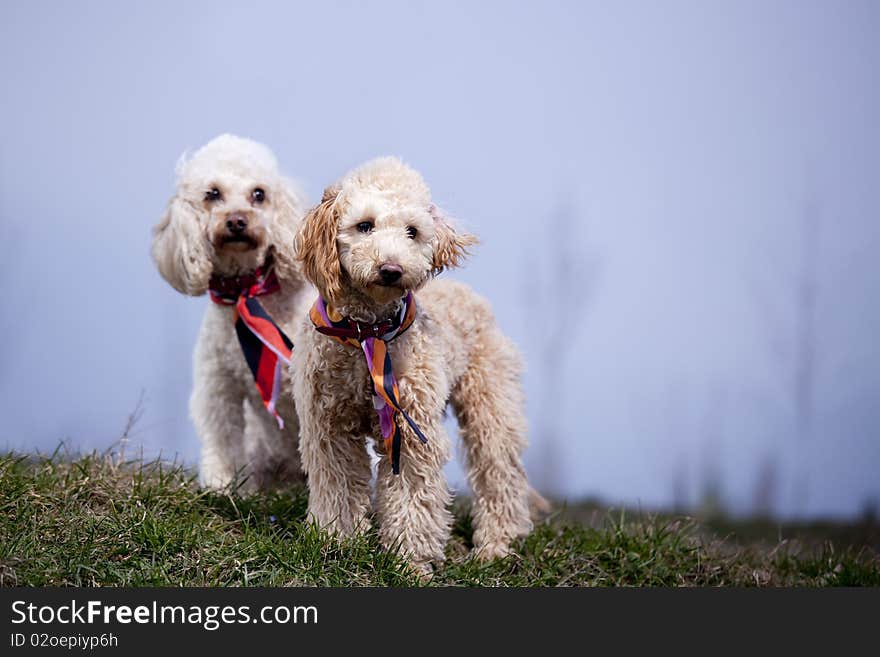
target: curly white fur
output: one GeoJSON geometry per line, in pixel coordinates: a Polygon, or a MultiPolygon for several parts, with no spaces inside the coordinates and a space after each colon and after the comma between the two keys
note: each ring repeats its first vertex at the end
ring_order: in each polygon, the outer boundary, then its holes
{"type": "MultiPolygon", "coordinates": [[[[305,207],[302,198],[291,182],[280,175],[276,159],[265,145],[231,135],[220,135],[188,158],[182,157],[177,168],[177,189],[154,232],[152,254],[161,275],[179,292],[197,297],[206,293],[211,275],[234,276],[252,272],[272,257],[282,291],[261,297],[261,303],[288,335],[296,319],[304,315],[315,293],[302,279],[293,252],[294,236],[305,207]],[[226,222],[241,220],[247,228],[234,236],[226,222]]],[[[233,326],[233,307],[208,303],[194,354],[194,383],[189,410],[202,444],[200,479],[206,487],[221,489],[237,481],[247,490],[262,490],[302,477],[297,447],[298,423],[289,389],[279,400],[277,409],[286,423],[283,432],[264,407],[242,353],[233,326]]]]}
{"type": "MultiPolygon", "coordinates": [[[[407,290],[415,290],[418,313],[413,326],[388,344],[403,406],[429,439],[422,445],[404,422],[399,476],[393,475],[387,456],[379,464],[376,499],[381,538],[386,546],[398,545],[416,568],[429,573],[431,563],[442,562],[452,520],[448,507],[451,499],[442,468],[449,457],[449,440],[443,428],[443,414],[449,402],[458,417],[474,499],[474,546],[478,557],[491,558],[507,555],[512,540],[531,531],[530,504],[543,501],[530,487],[520,458],[527,441],[520,376],[521,362],[517,350],[496,326],[489,304],[463,284],[431,279],[444,268],[457,265],[476,238],[456,230],[431,201],[429,191],[420,175],[394,158],[381,158],[357,168],[325,191],[322,203],[307,214],[296,242],[304,274],[341,313],[362,322],[376,322],[395,314],[407,290]],[[383,265],[401,269],[400,279],[392,285],[383,284],[379,271],[383,265]]],[[[326,337],[304,322],[299,330],[290,372],[301,423],[300,451],[310,487],[309,512],[320,525],[347,535],[362,528],[370,511],[370,463],[363,438],[367,434],[377,440],[377,452],[383,453],[376,414],[371,401],[372,384],[362,352],[326,337]]]]}

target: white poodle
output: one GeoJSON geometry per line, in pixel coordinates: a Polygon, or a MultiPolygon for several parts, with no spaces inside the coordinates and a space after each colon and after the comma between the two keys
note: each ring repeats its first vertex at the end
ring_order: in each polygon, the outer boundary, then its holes
{"type": "Polygon", "coordinates": [[[491,558],[507,555],[512,540],[531,531],[530,503],[540,506],[543,501],[529,486],[520,456],[527,443],[519,352],[497,327],[488,303],[463,284],[431,280],[446,267],[456,266],[477,238],[457,231],[432,203],[429,190],[419,174],[394,158],[382,158],[358,167],[325,191],[322,202],[305,216],[296,242],[305,277],[315,284],[321,296],[310,312],[310,320],[297,330],[297,343],[291,363],[293,389],[301,424],[300,447],[303,466],[308,475],[310,515],[323,527],[347,535],[362,529],[371,509],[370,489],[371,467],[363,436],[373,435],[379,453],[387,455],[379,463],[376,498],[381,539],[386,546],[398,546],[418,570],[427,574],[431,563],[442,562],[451,524],[450,495],[442,470],[451,449],[442,422],[448,402],[456,413],[467,460],[467,471],[474,495],[474,546],[478,557],[491,558]]]}
{"type": "MultiPolygon", "coordinates": [[[[287,388],[287,376],[272,380],[283,364],[274,347],[260,351],[267,337],[257,338],[240,320],[259,308],[239,305],[243,292],[256,299],[284,332],[289,332],[296,318],[304,316],[315,293],[300,276],[293,252],[294,237],[305,206],[290,182],[280,175],[275,157],[265,145],[231,135],[221,135],[178,164],[177,189],[154,232],[152,254],[161,275],[179,292],[196,297],[211,292],[194,355],[194,383],[189,410],[202,443],[200,477],[204,486],[219,489],[237,483],[249,491],[271,488],[288,481],[302,478],[297,447],[298,423],[289,389],[278,394],[279,385],[287,388]],[[240,339],[251,341],[247,358],[240,339]],[[258,389],[256,375],[262,376],[263,389],[258,389]]],[[[251,319],[250,326],[266,318],[251,319]]]]}

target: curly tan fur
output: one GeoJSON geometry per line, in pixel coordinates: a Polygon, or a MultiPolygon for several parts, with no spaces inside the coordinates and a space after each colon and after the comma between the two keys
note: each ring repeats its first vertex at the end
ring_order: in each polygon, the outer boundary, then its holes
{"type": "Polygon", "coordinates": [[[478,243],[478,239],[473,235],[460,233],[455,230],[439,208],[432,204],[428,210],[435,221],[435,242],[432,266],[432,273],[437,276],[447,268],[457,268],[469,254],[468,247],[478,243]]]}
{"type": "MultiPolygon", "coordinates": [[[[305,273],[343,314],[363,322],[377,322],[395,313],[408,290],[416,290],[418,312],[414,325],[388,345],[399,386],[401,403],[429,439],[422,445],[404,422],[400,474],[393,476],[387,455],[379,463],[375,505],[384,545],[400,547],[418,569],[429,573],[431,563],[442,562],[452,520],[448,507],[451,497],[442,472],[451,450],[442,419],[448,403],[457,415],[467,460],[468,476],[474,492],[475,553],[485,559],[507,555],[512,540],[531,531],[530,503],[542,500],[528,484],[520,456],[526,445],[526,424],[520,379],[521,361],[515,346],[499,331],[488,303],[463,284],[432,279],[437,270],[457,265],[477,238],[456,229],[431,202],[428,188],[418,174],[395,158],[383,158],[358,167],[326,192],[320,206],[306,215],[298,238],[298,253],[305,273]],[[390,263],[402,269],[396,286],[379,285],[379,268],[390,263]]],[[[362,352],[320,334],[304,321],[291,364],[293,391],[301,422],[300,450],[310,489],[309,513],[321,526],[347,535],[365,527],[370,509],[370,463],[363,439],[366,434],[375,439],[377,453],[383,453],[377,419],[372,403],[372,385],[362,352]]]]}
{"type": "Polygon", "coordinates": [[[336,220],[333,207],[339,190],[328,187],[324,192],[321,203],[308,212],[295,241],[304,277],[313,282],[325,299],[332,300],[342,291],[342,277],[338,259],[335,255],[335,247],[337,231],[336,220]]]}
{"type": "MultiPolygon", "coordinates": [[[[248,273],[272,259],[282,290],[260,298],[265,308],[289,335],[297,319],[305,313],[315,291],[303,280],[295,257],[294,238],[305,207],[292,183],[280,175],[274,155],[262,144],[230,135],[221,135],[178,164],[177,188],[153,234],[152,253],[160,274],[179,292],[194,296],[205,295],[212,275],[235,276],[248,273]],[[231,218],[246,219],[249,245],[223,241],[230,237],[227,223],[231,218]],[[252,193],[259,187],[266,197],[258,203],[252,193]],[[215,188],[221,196],[216,200],[208,200],[207,193],[215,188]]],[[[233,307],[208,303],[194,353],[194,381],[189,410],[202,444],[200,479],[206,487],[222,489],[237,481],[247,490],[268,489],[302,477],[297,446],[298,422],[289,390],[280,397],[277,409],[286,423],[282,431],[263,405],[233,329],[233,307]]]]}

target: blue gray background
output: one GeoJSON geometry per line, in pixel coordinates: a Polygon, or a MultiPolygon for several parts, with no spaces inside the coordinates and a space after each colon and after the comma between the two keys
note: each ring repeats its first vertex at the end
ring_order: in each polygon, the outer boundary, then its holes
{"type": "MultiPolygon", "coordinates": [[[[880,4],[873,2],[692,2],[277,2],[4,2],[0,8],[0,214],[4,300],[0,352],[1,448],[52,450],[61,440],[78,449],[104,448],[119,438],[142,393],[143,414],[131,433],[129,446],[194,462],[199,448],[186,414],[192,348],[205,300],[180,297],[157,276],[149,256],[150,232],[173,189],[173,166],[180,154],[227,130],[266,142],[315,200],[324,185],[366,158],[396,153],[423,172],[439,203],[484,240],[466,269],[452,273],[491,299],[501,324],[526,353],[531,442],[526,465],[539,488],[572,499],[588,496],[649,507],[720,505],[732,512],[853,516],[880,501],[879,223],[878,218],[880,4]]],[[[452,465],[451,481],[463,488],[461,469],[452,465]]]]}

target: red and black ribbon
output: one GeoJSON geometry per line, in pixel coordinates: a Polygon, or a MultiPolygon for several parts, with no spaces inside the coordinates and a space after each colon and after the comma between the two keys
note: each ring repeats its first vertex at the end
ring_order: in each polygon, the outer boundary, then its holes
{"type": "Polygon", "coordinates": [[[246,361],[254,377],[256,385],[264,405],[275,418],[282,429],[285,424],[275,408],[281,388],[282,366],[289,363],[293,347],[291,341],[266,311],[257,297],[280,291],[280,283],[270,266],[265,271],[261,268],[252,275],[230,278],[212,277],[209,288],[211,298],[214,303],[234,306],[234,320],[236,333],[246,361]]]}

